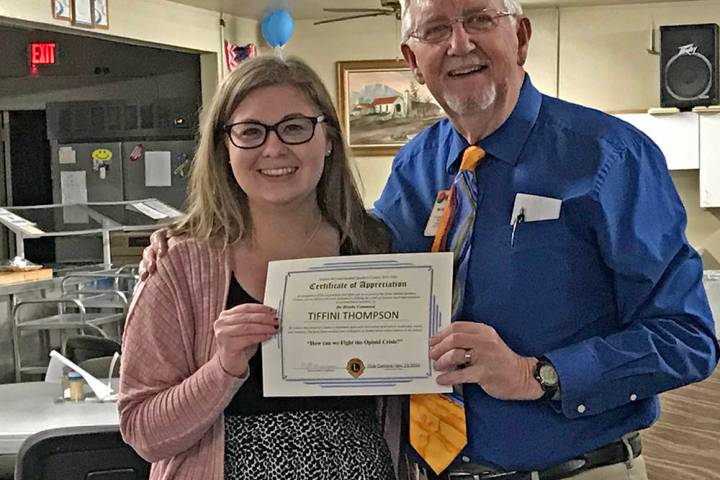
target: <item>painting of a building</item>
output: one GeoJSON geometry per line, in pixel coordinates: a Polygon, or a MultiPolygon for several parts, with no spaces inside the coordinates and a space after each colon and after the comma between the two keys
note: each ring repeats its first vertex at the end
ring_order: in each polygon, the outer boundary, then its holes
{"type": "Polygon", "coordinates": [[[425,127],[443,117],[443,112],[425,86],[417,83],[409,68],[396,61],[347,62],[347,67],[341,65],[339,69],[348,71],[341,74],[340,95],[343,101],[339,109],[345,116],[343,120],[347,128],[350,146],[365,154],[377,151],[391,152],[403,145],[425,127]],[[384,64],[394,65],[390,68],[383,68],[384,64]],[[367,63],[368,69],[362,69],[367,63]]]}
{"type": "Polygon", "coordinates": [[[396,116],[406,116],[407,104],[405,98],[398,96],[392,96],[388,97],[375,98],[372,103],[374,114],[392,114],[396,116]]]}

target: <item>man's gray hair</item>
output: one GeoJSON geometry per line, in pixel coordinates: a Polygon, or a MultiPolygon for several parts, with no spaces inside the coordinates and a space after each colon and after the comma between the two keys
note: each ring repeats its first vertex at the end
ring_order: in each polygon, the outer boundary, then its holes
{"type": "MultiPolygon", "coordinates": [[[[409,39],[413,29],[413,20],[409,12],[412,4],[417,2],[420,0],[400,0],[401,8],[401,42],[404,43],[409,39]]],[[[519,15],[522,14],[522,6],[519,0],[503,0],[505,11],[511,13],[519,15]]],[[[426,2],[430,0],[422,0],[426,2]]]]}

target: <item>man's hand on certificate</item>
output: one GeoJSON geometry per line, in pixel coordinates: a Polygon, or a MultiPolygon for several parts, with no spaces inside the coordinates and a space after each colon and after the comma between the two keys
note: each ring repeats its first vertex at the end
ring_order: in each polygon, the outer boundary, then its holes
{"type": "Polygon", "coordinates": [[[230,375],[240,378],[246,375],[250,358],[257,352],[258,345],[276,335],[279,325],[276,310],[270,307],[259,304],[241,304],[228,310],[224,310],[214,324],[214,332],[218,347],[217,354],[222,368],[230,375]]]}
{"type": "Polygon", "coordinates": [[[430,354],[436,370],[442,373],[436,380],[440,385],[452,385],[466,383],[477,383],[492,397],[503,400],[535,400],[542,396],[543,392],[539,384],[534,378],[533,372],[537,360],[532,357],[523,357],[512,351],[494,329],[486,324],[464,321],[457,321],[439,330],[430,340],[430,354]]]}

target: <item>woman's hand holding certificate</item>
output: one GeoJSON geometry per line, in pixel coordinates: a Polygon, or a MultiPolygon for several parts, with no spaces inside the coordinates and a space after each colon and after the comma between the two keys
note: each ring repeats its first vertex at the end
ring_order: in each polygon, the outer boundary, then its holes
{"type": "Polygon", "coordinates": [[[247,372],[249,360],[256,351],[259,344],[270,339],[278,332],[278,322],[275,309],[264,305],[248,303],[236,306],[222,312],[213,327],[217,345],[217,353],[222,367],[228,374],[239,378],[245,376],[247,372]]]}

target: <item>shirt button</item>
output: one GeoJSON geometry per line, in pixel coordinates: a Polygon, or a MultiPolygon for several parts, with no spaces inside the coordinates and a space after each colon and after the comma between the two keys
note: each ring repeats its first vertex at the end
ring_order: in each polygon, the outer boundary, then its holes
{"type": "Polygon", "coordinates": [[[462,456],[461,459],[463,462],[468,463],[470,462],[470,458],[466,456],[462,456]]]}
{"type": "Polygon", "coordinates": [[[630,395],[630,400],[632,401],[636,401],[637,399],[637,395],[634,393],[630,395]]]}
{"type": "Polygon", "coordinates": [[[583,414],[586,410],[586,406],[583,404],[579,404],[577,408],[578,413],[583,414]]]}

